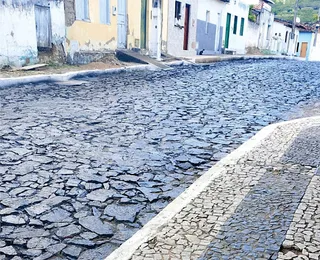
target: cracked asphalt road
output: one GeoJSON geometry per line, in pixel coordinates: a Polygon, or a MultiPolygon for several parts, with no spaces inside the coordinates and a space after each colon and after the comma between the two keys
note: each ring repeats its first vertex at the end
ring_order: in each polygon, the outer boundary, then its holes
{"type": "Polygon", "coordinates": [[[318,100],[320,95],[319,63],[312,63],[284,60],[225,62],[212,65],[175,67],[169,71],[128,72],[96,78],[86,78],[86,83],[79,86],[66,86],[50,83],[13,87],[0,90],[0,251],[0,258],[45,259],[55,256],[59,259],[101,259],[109,254],[183,191],[199,176],[218,160],[236,148],[263,127],[274,122],[287,119],[297,107],[318,100]]]}

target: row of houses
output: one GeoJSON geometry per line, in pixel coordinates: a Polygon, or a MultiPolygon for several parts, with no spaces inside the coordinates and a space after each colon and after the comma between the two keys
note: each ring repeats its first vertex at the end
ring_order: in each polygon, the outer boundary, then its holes
{"type": "Polygon", "coordinates": [[[313,29],[298,25],[293,35],[291,23],[274,19],[272,11],[272,0],[253,0],[255,4],[252,9],[250,0],[100,0],[2,0],[0,4],[0,65],[22,66],[35,63],[46,56],[49,61],[67,62],[73,64],[84,64],[98,59],[106,53],[125,48],[140,51],[151,56],[160,58],[160,53],[181,57],[193,56],[202,54],[207,55],[223,53],[244,54],[253,49],[267,50],[276,54],[292,54],[308,58],[315,57],[320,47],[318,43],[317,34],[313,29]]]}

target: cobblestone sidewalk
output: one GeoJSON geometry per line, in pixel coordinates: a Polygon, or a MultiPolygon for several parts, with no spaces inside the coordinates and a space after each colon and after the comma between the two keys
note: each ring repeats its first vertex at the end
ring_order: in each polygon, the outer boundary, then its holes
{"type": "MultiPolygon", "coordinates": [[[[171,219],[159,225],[155,236],[151,236],[135,250],[134,255],[124,258],[133,260],[152,259],[299,259],[320,259],[320,176],[316,174],[320,143],[320,120],[315,118],[291,122],[280,125],[260,144],[236,161],[226,163],[220,175],[212,180],[203,191],[171,219]]],[[[123,247],[118,249],[109,259],[120,254],[123,247]]]]}

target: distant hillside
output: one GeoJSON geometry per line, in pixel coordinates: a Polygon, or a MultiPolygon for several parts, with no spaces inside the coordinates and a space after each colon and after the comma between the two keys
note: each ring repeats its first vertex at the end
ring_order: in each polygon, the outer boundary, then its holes
{"type": "MultiPolygon", "coordinates": [[[[318,16],[320,5],[320,0],[299,0],[298,16],[301,20],[301,22],[316,22],[318,18],[318,16]]],[[[279,18],[287,20],[293,20],[294,14],[294,8],[296,0],[276,0],[276,4],[273,7],[273,11],[275,14],[277,18],[279,18]]]]}

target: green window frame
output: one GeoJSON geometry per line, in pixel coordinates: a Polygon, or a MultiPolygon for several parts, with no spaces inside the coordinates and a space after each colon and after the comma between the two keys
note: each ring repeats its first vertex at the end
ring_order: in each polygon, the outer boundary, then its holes
{"type": "Polygon", "coordinates": [[[240,32],[240,36],[243,36],[244,34],[244,27],[245,19],[243,18],[241,18],[240,32]]]}
{"type": "Polygon", "coordinates": [[[237,26],[238,20],[238,16],[235,16],[234,19],[234,25],[233,30],[233,34],[236,34],[237,32],[237,26]]]}

